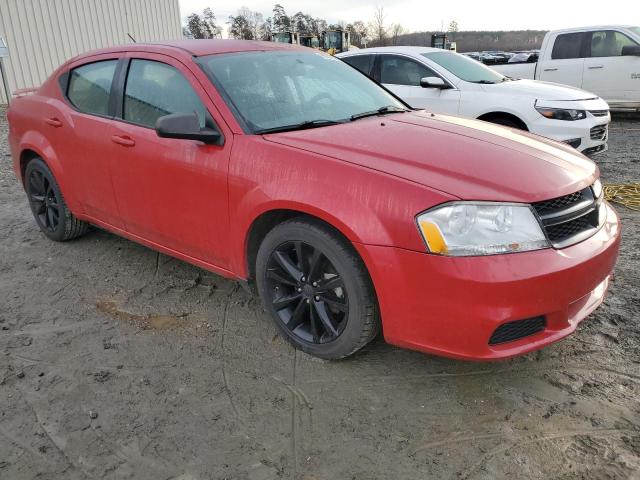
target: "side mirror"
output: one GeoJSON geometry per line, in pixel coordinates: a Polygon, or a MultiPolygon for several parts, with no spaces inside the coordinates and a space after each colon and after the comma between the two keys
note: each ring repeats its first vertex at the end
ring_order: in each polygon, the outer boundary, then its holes
{"type": "Polygon", "coordinates": [[[442,90],[451,88],[451,86],[442,79],[438,77],[425,77],[420,80],[420,86],[423,88],[434,88],[442,90]]]}
{"type": "Polygon", "coordinates": [[[629,45],[623,47],[621,53],[622,56],[640,56],[640,45],[629,45]]]}
{"type": "Polygon", "coordinates": [[[168,138],[194,140],[200,141],[206,144],[223,145],[223,138],[220,132],[214,129],[208,128],[200,128],[200,121],[197,113],[175,113],[159,117],[156,122],[155,129],[158,136],[164,138],[168,138]]]}

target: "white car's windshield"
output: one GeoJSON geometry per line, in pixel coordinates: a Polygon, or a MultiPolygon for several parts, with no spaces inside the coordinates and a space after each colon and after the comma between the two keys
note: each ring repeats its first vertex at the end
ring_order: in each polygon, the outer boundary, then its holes
{"type": "Polygon", "coordinates": [[[401,112],[406,110],[406,106],[365,76],[342,61],[324,54],[313,52],[271,51],[213,55],[199,58],[199,62],[242,123],[253,133],[321,126],[358,119],[369,114],[401,112]]]}
{"type": "Polygon", "coordinates": [[[640,36],[640,27],[630,27],[629,30],[636,34],[636,35],[640,36]]]}
{"type": "Polygon", "coordinates": [[[468,82],[488,84],[499,83],[508,80],[508,78],[482,64],[477,61],[463,55],[446,51],[440,52],[431,52],[421,54],[423,56],[439,65],[447,70],[457,77],[468,82]]]}

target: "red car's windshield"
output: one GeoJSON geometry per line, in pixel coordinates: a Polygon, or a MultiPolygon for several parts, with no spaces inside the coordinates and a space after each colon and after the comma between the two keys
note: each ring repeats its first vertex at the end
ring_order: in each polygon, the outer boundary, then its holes
{"type": "Polygon", "coordinates": [[[405,105],[359,72],[338,59],[317,52],[254,52],[208,56],[199,58],[200,64],[229,103],[239,120],[253,133],[309,122],[317,122],[326,124],[345,121],[364,112],[371,112],[389,107],[386,111],[405,110],[405,105]]]}

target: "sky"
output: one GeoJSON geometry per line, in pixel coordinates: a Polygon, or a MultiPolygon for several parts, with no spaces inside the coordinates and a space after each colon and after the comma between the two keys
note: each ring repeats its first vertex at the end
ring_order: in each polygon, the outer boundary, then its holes
{"type": "Polygon", "coordinates": [[[469,0],[440,1],[416,0],[385,1],[381,0],[299,0],[295,1],[231,0],[179,0],[183,20],[189,14],[195,12],[200,13],[205,7],[211,7],[221,26],[242,6],[262,13],[265,18],[271,16],[274,3],[281,3],[289,15],[302,11],[316,17],[321,17],[332,23],[361,20],[367,23],[372,19],[377,6],[384,7],[387,24],[400,23],[410,31],[431,31],[446,28],[451,20],[457,20],[460,30],[548,30],[593,25],[631,23],[640,26],[640,7],[632,7],[638,0],[610,0],[606,2],[591,0],[530,0],[522,2],[515,1],[469,0]]]}

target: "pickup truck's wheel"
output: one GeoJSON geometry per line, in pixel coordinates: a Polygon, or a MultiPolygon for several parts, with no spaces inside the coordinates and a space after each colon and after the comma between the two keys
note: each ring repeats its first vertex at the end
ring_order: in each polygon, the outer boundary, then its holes
{"type": "Polygon", "coordinates": [[[257,287],[264,305],[279,328],[294,346],[312,355],[327,359],[338,359],[346,357],[363,347],[377,335],[380,325],[377,303],[370,278],[361,260],[351,245],[322,225],[317,223],[294,219],[278,225],[266,235],[258,251],[256,265],[257,287]]]}
{"type": "Polygon", "coordinates": [[[80,236],[87,232],[89,224],[83,221],[76,219],[67,206],[57,183],[52,173],[46,164],[39,158],[34,158],[27,165],[25,172],[25,188],[34,217],[41,231],[50,239],[56,241],[66,241],[80,236]]]}

